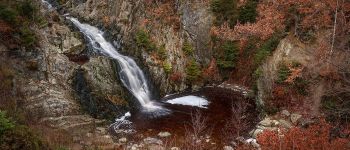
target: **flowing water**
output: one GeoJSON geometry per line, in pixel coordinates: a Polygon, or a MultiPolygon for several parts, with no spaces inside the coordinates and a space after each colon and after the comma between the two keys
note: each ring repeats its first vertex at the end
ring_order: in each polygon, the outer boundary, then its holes
{"type": "Polygon", "coordinates": [[[168,110],[163,108],[155,102],[151,100],[151,92],[147,81],[143,72],[142,71],[133,59],[127,56],[121,55],[113,45],[109,42],[103,36],[104,32],[95,27],[88,24],[83,23],[79,22],[76,18],[71,17],[67,17],[75,26],[79,28],[79,29],[85,36],[87,38],[93,49],[106,55],[118,61],[118,64],[120,68],[119,73],[120,78],[125,87],[132,93],[134,97],[138,100],[142,107],[144,112],[151,113],[155,113],[155,112],[159,115],[165,114],[169,112],[168,110]]]}

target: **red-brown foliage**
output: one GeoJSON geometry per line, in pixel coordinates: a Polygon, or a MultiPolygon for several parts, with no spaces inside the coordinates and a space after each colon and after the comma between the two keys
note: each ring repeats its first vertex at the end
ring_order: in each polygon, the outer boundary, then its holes
{"type": "Polygon", "coordinates": [[[170,75],[170,80],[175,83],[180,82],[181,81],[183,77],[181,73],[182,72],[175,72],[170,75]]]}
{"type": "Polygon", "coordinates": [[[332,126],[322,119],[318,124],[311,125],[307,128],[297,128],[299,127],[292,128],[287,131],[282,129],[280,133],[278,133],[275,131],[269,131],[267,130],[257,136],[258,142],[261,146],[262,150],[281,150],[279,149],[288,150],[333,150],[331,149],[338,150],[345,150],[350,148],[346,145],[350,142],[349,138],[345,138],[335,137],[332,139],[330,138],[332,126]]]}
{"type": "Polygon", "coordinates": [[[217,65],[216,60],[213,58],[210,63],[208,67],[203,70],[202,75],[203,73],[203,78],[208,81],[220,81],[220,77],[219,72],[217,65]]]}

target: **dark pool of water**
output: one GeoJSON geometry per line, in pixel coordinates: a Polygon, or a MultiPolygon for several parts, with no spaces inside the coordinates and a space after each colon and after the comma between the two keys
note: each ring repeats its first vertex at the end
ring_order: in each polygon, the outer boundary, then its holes
{"type": "Polygon", "coordinates": [[[241,93],[234,92],[230,90],[219,88],[210,87],[204,88],[198,92],[174,95],[165,98],[161,100],[164,107],[172,111],[170,114],[162,117],[153,118],[139,111],[131,111],[132,117],[128,120],[132,121],[135,128],[138,134],[142,134],[144,136],[156,136],[160,132],[166,131],[170,133],[179,137],[185,136],[186,131],[186,127],[191,127],[191,120],[193,116],[197,112],[201,113],[202,118],[206,119],[207,130],[210,135],[212,140],[218,142],[224,142],[228,135],[227,132],[232,132],[232,128],[228,129],[227,125],[230,123],[232,115],[232,107],[235,103],[239,102],[243,102],[248,104],[246,111],[246,118],[249,123],[242,130],[243,136],[247,134],[254,126],[258,119],[258,112],[256,108],[254,100],[245,98],[241,93]],[[207,109],[200,108],[191,106],[177,105],[163,103],[167,100],[178,97],[185,96],[187,95],[204,96],[210,103],[207,109]]]}

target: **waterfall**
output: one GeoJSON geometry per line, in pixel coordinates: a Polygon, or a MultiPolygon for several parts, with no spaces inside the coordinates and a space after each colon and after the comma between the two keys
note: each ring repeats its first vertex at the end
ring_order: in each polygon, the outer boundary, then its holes
{"type": "Polygon", "coordinates": [[[79,29],[86,37],[92,46],[93,49],[102,53],[114,59],[118,62],[120,68],[119,75],[121,80],[124,85],[136,98],[139,102],[144,110],[150,112],[159,111],[163,111],[167,109],[165,109],[155,103],[151,101],[151,93],[144,74],[135,61],[131,58],[120,54],[114,46],[103,37],[103,32],[97,28],[88,24],[81,23],[75,18],[71,17],[67,17],[75,26],[79,28],[79,29]]]}

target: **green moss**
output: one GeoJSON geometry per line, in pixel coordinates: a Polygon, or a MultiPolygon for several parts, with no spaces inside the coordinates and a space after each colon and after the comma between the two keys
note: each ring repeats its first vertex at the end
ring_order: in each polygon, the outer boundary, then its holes
{"type": "Polygon", "coordinates": [[[201,73],[200,68],[196,61],[193,59],[192,59],[187,66],[186,71],[187,79],[186,77],[187,81],[190,81],[188,82],[192,83],[198,79],[201,73]]]}
{"type": "Polygon", "coordinates": [[[182,49],[184,53],[188,56],[192,55],[193,53],[193,48],[191,44],[186,40],[185,41],[183,44],[183,45],[182,49]]]}
{"type": "Polygon", "coordinates": [[[252,23],[256,21],[256,18],[258,14],[256,10],[257,4],[257,2],[253,0],[248,0],[248,2],[243,6],[239,8],[239,15],[238,20],[239,18],[240,23],[245,23],[249,22],[252,23]]]}

